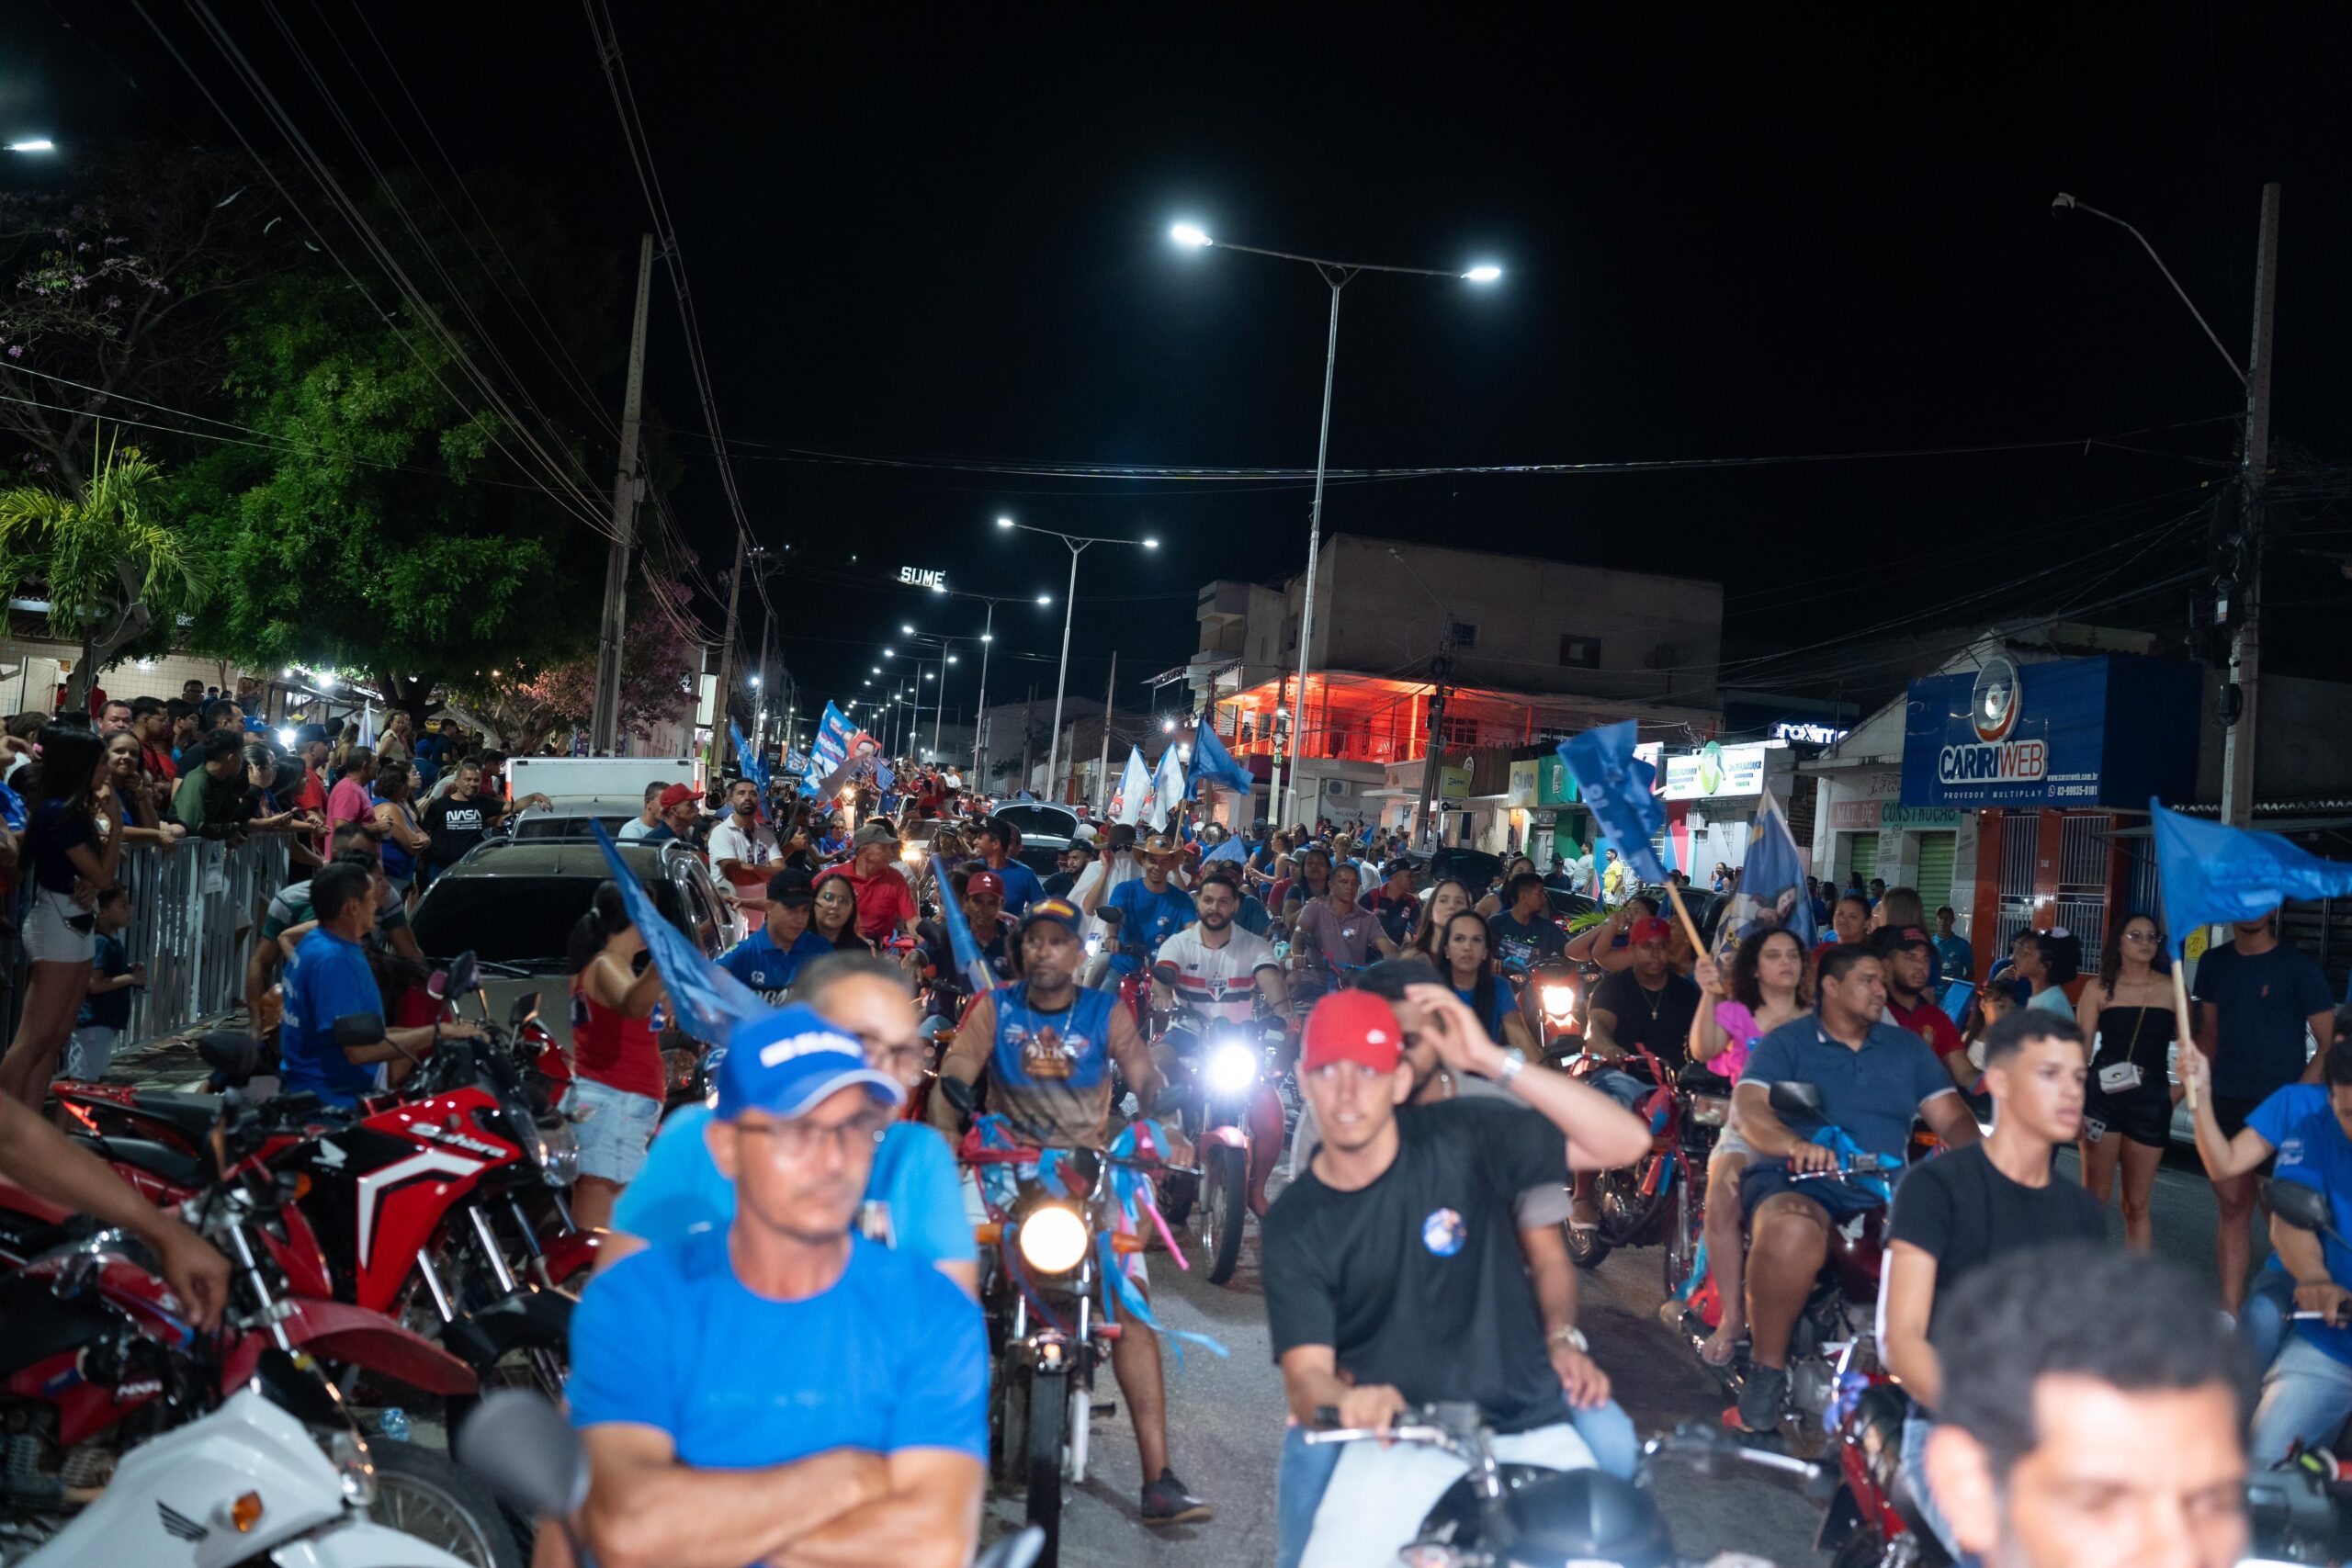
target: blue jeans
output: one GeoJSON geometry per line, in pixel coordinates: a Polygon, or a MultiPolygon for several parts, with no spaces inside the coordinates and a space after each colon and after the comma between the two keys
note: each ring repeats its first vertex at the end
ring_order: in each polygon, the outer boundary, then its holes
{"type": "Polygon", "coordinates": [[[2282,1460],[2298,1438],[2308,1448],[2327,1448],[2352,1415],[2352,1366],[2323,1351],[2303,1336],[2293,1336],[2264,1378],[2249,1437],[2250,1460],[2256,1468],[2268,1469],[2282,1460]]]}
{"type": "Polygon", "coordinates": [[[1919,1517],[1955,1562],[1966,1563],[1974,1561],[1960,1551],[1952,1538],[1951,1527],[1933,1499],[1925,1472],[1924,1447],[1934,1424],[1915,1403],[1905,1416],[1902,1436],[1902,1454],[1899,1471],[1901,1482],[1911,1496],[1919,1517]]]}
{"type": "Polygon", "coordinates": [[[2257,1372],[2266,1372],[2280,1353],[2291,1326],[2295,1286],[2291,1276],[2275,1266],[2263,1269],[2249,1285],[2237,1321],[2238,1333],[2257,1372]]]}
{"type": "MultiPolygon", "coordinates": [[[[1306,1428],[1292,1426],[1286,1432],[1278,1472],[1277,1498],[1278,1568],[1298,1568],[1317,1508],[1342,1451],[1341,1445],[1310,1446],[1305,1442],[1306,1428]]],[[[1639,1460],[1639,1439],[1630,1417],[1614,1400],[1589,1410],[1571,1409],[1570,1422],[1590,1449],[1599,1468],[1612,1476],[1631,1481],[1639,1460]]]]}

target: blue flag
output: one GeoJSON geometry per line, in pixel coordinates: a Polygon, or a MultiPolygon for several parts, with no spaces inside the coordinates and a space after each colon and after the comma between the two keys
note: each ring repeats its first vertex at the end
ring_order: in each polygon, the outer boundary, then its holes
{"type": "Polygon", "coordinates": [[[1203,861],[1204,865],[1221,861],[1227,861],[1239,864],[1247,864],[1247,848],[1238,834],[1228,837],[1205,854],[1203,861]]]}
{"type": "Polygon", "coordinates": [[[2167,936],[2173,957],[2179,962],[2186,933],[2196,926],[2258,919],[2288,898],[2316,899],[2352,895],[2352,864],[2320,859],[2276,834],[2222,826],[2167,810],[2152,797],[2150,807],[2167,936]]]}
{"type": "Polygon", "coordinates": [[[1791,931],[1809,952],[1818,940],[1803,862],[1775,798],[1767,793],[1761,799],[1739,876],[1738,891],[1734,895],[1724,926],[1744,939],[1758,931],[1776,925],[1791,931]]]}
{"type": "Polygon", "coordinates": [[[663,917],[628,866],[601,822],[591,818],[589,824],[601,848],[614,881],[618,885],[632,922],[637,926],[660,973],[681,1025],[693,1037],[713,1046],[724,1044],[734,1023],[763,1016],[775,1010],[742,982],[702,955],[688,937],[663,917]]]}
{"type": "Polygon", "coordinates": [[[1185,785],[1185,798],[1197,800],[1199,786],[1205,781],[1246,795],[1254,788],[1254,778],[1247,767],[1239,763],[1222,744],[1210,723],[1204,722],[1196,725],[1193,743],[1193,748],[1185,785]]]}
{"type": "Polygon", "coordinates": [[[950,939],[951,950],[957,970],[966,977],[976,996],[989,990],[996,983],[948,880],[949,866],[939,867],[940,912],[950,939]]]}
{"type": "Polygon", "coordinates": [[[1628,867],[1645,882],[1663,883],[1667,873],[1651,841],[1665,822],[1662,807],[1653,790],[1655,768],[1634,756],[1638,734],[1635,722],[1631,719],[1581,733],[1559,743],[1556,751],[1577,781],[1579,796],[1628,867]]]}
{"type": "Polygon", "coordinates": [[[751,748],[739,727],[730,720],[730,731],[737,755],[741,777],[752,780],[759,790],[759,805],[755,812],[755,819],[765,820],[769,787],[769,775],[767,770],[751,748]]]}

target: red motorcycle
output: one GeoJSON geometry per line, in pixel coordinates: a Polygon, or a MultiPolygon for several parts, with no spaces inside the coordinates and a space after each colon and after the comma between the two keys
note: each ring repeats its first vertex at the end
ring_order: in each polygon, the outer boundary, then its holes
{"type": "Polygon", "coordinates": [[[1583,1051],[1567,1069],[1572,1077],[1587,1080],[1604,1071],[1627,1073],[1648,1085],[1633,1111],[1646,1122],[1653,1136],[1650,1149],[1632,1164],[1598,1173],[1593,1180],[1599,1223],[1590,1228],[1566,1227],[1568,1249],[1577,1266],[1595,1269],[1616,1248],[1675,1244],[1675,1214],[1687,1202],[1694,1213],[1705,1191],[1705,1161],[1691,1158],[1695,1118],[1712,1116],[1711,1127],[1721,1125],[1728,1102],[1708,1089],[1721,1090],[1724,1080],[1702,1068],[1686,1067],[1678,1077],[1647,1049],[1636,1046],[1633,1056],[1611,1062],[1583,1051]]]}
{"type": "Polygon", "coordinates": [[[1205,1028],[1198,1069],[1200,1086],[1198,1126],[1186,1128],[1194,1136],[1202,1175],[1199,1183],[1209,1282],[1224,1285],[1236,1270],[1247,1216],[1266,1212],[1265,1185],[1284,1147],[1288,1126],[1281,1091],[1283,1049],[1289,1032],[1279,1020],[1259,1016],[1249,1028],[1220,1021],[1205,1028]]]}

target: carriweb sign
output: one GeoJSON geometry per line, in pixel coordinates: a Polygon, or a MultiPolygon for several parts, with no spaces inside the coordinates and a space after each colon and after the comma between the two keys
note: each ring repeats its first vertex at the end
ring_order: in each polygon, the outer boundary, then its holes
{"type": "Polygon", "coordinates": [[[2019,664],[1996,654],[1975,671],[1914,681],[1909,688],[1904,739],[1901,803],[1905,807],[2095,807],[2143,805],[2148,795],[2189,799],[2195,784],[2200,670],[2192,663],[2116,655],[2019,664]]]}

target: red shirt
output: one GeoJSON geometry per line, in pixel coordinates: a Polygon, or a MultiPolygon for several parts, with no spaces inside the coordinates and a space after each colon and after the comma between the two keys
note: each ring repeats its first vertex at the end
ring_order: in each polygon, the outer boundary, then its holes
{"type": "Polygon", "coordinates": [[[168,749],[160,750],[142,743],[141,748],[142,771],[151,776],[158,776],[176,784],[178,778],[177,770],[168,749]]]}
{"type": "Polygon", "coordinates": [[[1928,993],[1923,992],[1918,1006],[1906,1011],[1889,992],[1887,1003],[1888,1014],[1899,1027],[1924,1039],[1939,1058],[1964,1050],[1964,1044],[1955,1023],[1928,993]]]}
{"type": "Polygon", "coordinates": [[[579,976],[574,978],[572,993],[572,1066],[577,1075],[613,1089],[662,1102],[666,1099],[666,1077],[657,1040],[650,1018],[632,1018],[591,998],[579,976]]]}
{"type": "Polygon", "coordinates": [[[857,928],[860,935],[872,942],[890,938],[904,921],[913,920],[919,913],[908,881],[888,864],[870,877],[858,877],[847,863],[826,869],[816,879],[818,883],[837,875],[850,882],[857,898],[857,928]]]}

